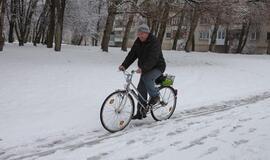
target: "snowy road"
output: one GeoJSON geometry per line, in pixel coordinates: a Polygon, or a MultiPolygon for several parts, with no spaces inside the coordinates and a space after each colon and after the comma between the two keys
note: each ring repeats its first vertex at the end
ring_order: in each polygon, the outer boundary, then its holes
{"type": "Polygon", "coordinates": [[[58,140],[50,141],[46,138],[42,139],[38,139],[35,143],[5,148],[0,151],[0,159],[3,160],[40,159],[38,160],[59,159],[79,159],[95,160],[104,159],[130,160],[141,159],[178,159],[183,156],[186,159],[211,159],[215,160],[220,159],[261,159],[266,160],[270,158],[269,150],[270,146],[270,139],[269,135],[270,129],[270,92],[264,92],[262,94],[224,102],[207,106],[198,107],[194,109],[184,111],[176,114],[169,120],[161,122],[147,121],[133,121],[128,128],[121,132],[113,134],[107,133],[103,130],[99,130],[79,135],[58,137],[58,140]]]}

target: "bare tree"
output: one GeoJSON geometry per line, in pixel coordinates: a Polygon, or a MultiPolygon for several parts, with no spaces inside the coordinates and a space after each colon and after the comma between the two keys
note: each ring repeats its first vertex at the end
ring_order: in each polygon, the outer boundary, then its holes
{"type": "Polygon", "coordinates": [[[239,39],[238,47],[237,48],[236,53],[242,53],[243,50],[246,44],[248,36],[250,29],[251,24],[250,20],[246,20],[248,21],[242,23],[242,27],[239,39]]]}
{"type": "Polygon", "coordinates": [[[191,17],[190,26],[188,38],[185,46],[185,50],[186,52],[190,52],[192,49],[193,48],[194,50],[194,47],[192,47],[192,44],[194,44],[194,33],[198,24],[198,23],[200,16],[200,6],[197,4],[196,3],[194,8],[192,8],[191,13],[191,17]]]}
{"type": "Polygon", "coordinates": [[[49,2],[49,22],[47,34],[47,39],[46,37],[47,43],[46,41],[47,45],[47,48],[53,48],[54,37],[55,31],[55,6],[56,8],[55,3],[56,0],[48,0],[49,2]]]}
{"type": "Polygon", "coordinates": [[[104,19],[103,21],[104,17],[104,10],[102,6],[104,6],[104,0],[99,0],[97,6],[96,14],[98,15],[98,19],[95,26],[95,31],[92,35],[92,44],[93,46],[97,46],[100,39],[100,33],[101,31],[104,26],[104,19]]]}
{"type": "Polygon", "coordinates": [[[66,0],[56,0],[55,3],[56,12],[56,16],[55,33],[55,51],[61,51],[62,38],[63,28],[64,13],[66,4],[66,0]]]}
{"type": "Polygon", "coordinates": [[[28,3],[23,0],[16,0],[15,3],[16,1],[18,7],[16,7],[16,13],[15,28],[16,34],[19,42],[19,46],[23,46],[28,40],[29,33],[30,33],[32,17],[35,10],[36,9],[38,0],[30,0],[29,3],[28,3]]]}
{"type": "MultiPolygon", "coordinates": [[[[242,23],[242,28],[241,30],[237,48],[236,53],[242,53],[246,45],[250,30],[250,29],[252,26],[256,26],[258,24],[262,21],[263,21],[263,12],[264,4],[260,4],[250,3],[246,1],[242,0],[243,1],[240,1],[237,7],[238,12],[239,11],[237,15],[238,20],[242,23]]],[[[247,52],[249,51],[244,51],[247,52]]]]}
{"type": "Polygon", "coordinates": [[[13,43],[14,41],[14,30],[16,18],[16,12],[17,4],[18,4],[16,0],[10,0],[9,2],[11,3],[7,6],[10,6],[10,13],[8,9],[7,11],[7,17],[9,21],[9,28],[8,41],[9,43],[13,43]]]}
{"type": "Polygon", "coordinates": [[[110,35],[112,31],[113,27],[116,14],[117,10],[117,6],[123,1],[121,0],[109,0],[108,5],[108,14],[105,27],[103,34],[102,42],[101,43],[101,47],[102,51],[108,52],[109,41],[110,39],[110,35]]]}
{"type": "Polygon", "coordinates": [[[3,37],[3,33],[4,19],[5,12],[6,0],[1,0],[0,3],[0,10],[1,8],[0,15],[0,51],[3,51],[3,49],[5,38],[3,37]]]}
{"type": "Polygon", "coordinates": [[[159,27],[158,37],[157,37],[160,42],[160,44],[162,44],[166,29],[168,18],[169,20],[170,6],[169,2],[170,1],[166,0],[164,3],[163,13],[161,18],[160,29],[159,27]]]}
{"type": "MultiPolygon", "coordinates": [[[[133,23],[133,21],[135,14],[130,14],[128,18],[128,21],[125,28],[125,32],[123,38],[122,45],[121,49],[124,51],[128,51],[127,50],[128,37],[133,23]]],[[[133,4],[131,5],[136,5],[138,1],[139,0],[133,0],[133,4]]]]}
{"type": "Polygon", "coordinates": [[[185,9],[187,5],[185,2],[183,9],[182,7],[182,11],[181,14],[180,19],[177,26],[177,30],[175,34],[173,43],[172,50],[176,50],[177,46],[177,42],[180,36],[182,29],[182,27],[184,23],[184,19],[186,15],[187,10],[185,9]]]}
{"type": "Polygon", "coordinates": [[[35,46],[39,43],[40,43],[43,36],[45,36],[46,30],[48,27],[48,23],[49,7],[50,7],[49,4],[50,4],[49,0],[46,0],[45,4],[44,5],[43,9],[39,17],[34,29],[33,42],[33,43],[35,46]]]}
{"type": "MultiPolygon", "coordinates": [[[[209,47],[209,51],[213,52],[215,51],[215,47],[216,43],[217,34],[219,27],[221,19],[221,13],[220,9],[218,9],[216,10],[216,14],[214,13],[215,15],[213,17],[214,25],[213,30],[211,34],[211,38],[209,47]]],[[[217,9],[218,8],[223,6],[217,5],[217,9]]]]}

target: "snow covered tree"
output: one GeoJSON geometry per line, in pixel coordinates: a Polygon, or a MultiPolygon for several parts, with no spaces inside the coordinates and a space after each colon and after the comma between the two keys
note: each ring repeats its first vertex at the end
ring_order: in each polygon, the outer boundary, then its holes
{"type": "Polygon", "coordinates": [[[83,39],[86,41],[86,39],[91,38],[92,42],[93,46],[98,44],[100,32],[104,25],[104,20],[106,16],[106,6],[104,6],[105,2],[105,0],[101,0],[97,1],[93,0],[75,0],[73,1],[68,1],[67,4],[66,12],[65,17],[64,24],[66,32],[71,32],[72,36],[71,37],[71,43],[76,45],[80,45],[83,39]]]}

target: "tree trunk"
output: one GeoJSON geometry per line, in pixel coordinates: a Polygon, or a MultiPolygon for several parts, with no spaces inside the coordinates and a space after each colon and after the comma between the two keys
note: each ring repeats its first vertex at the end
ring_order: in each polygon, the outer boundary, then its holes
{"type": "Polygon", "coordinates": [[[55,1],[57,0],[49,0],[50,4],[49,5],[50,10],[49,8],[49,22],[47,34],[47,41],[46,39],[47,44],[47,48],[53,48],[53,44],[55,31],[55,1]]]}
{"type": "Polygon", "coordinates": [[[175,35],[174,38],[172,49],[172,50],[176,50],[177,46],[177,42],[180,36],[181,30],[184,20],[185,15],[185,11],[182,11],[182,12],[179,23],[177,27],[178,27],[175,35]]]}
{"type": "Polygon", "coordinates": [[[29,41],[28,40],[31,27],[31,23],[33,14],[34,13],[37,6],[37,4],[38,0],[31,0],[27,3],[28,5],[27,10],[25,10],[26,8],[26,2],[23,0],[17,0],[13,2],[17,3],[16,4],[16,12],[15,29],[17,37],[19,42],[19,46],[23,46],[25,42],[29,41]]]}
{"type": "Polygon", "coordinates": [[[270,40],[268,40],[268,41],[267,54],[270,55],[270,40]]]}
{"type": "Polygon", "coordinates": [[[10,9],[11,17],[10,21],[9,25],[10,24],[9,28],[8,41],[9,43],[13,43],[14,41],[14,31],[16,16],[16,4],[17,4],[16,0],[11,0],[10,9]]]}
{"type": "MultiPolygon", "coordinates": [[[[130,15],[129,14],[129,18],[126,26],[124,35],[122,43],[122,51],[127,51],[127,47],[129,35],[132,25],[134,17],[134,14],[130,15]]],[[[138,0],[133,0],[134,4],[137,4],[138,0]]]]}
{"type": "Polygon", "coordinates": [[[60,0],[56,0],[55,3],[57,14],[55,33],[55,51],[61,51],[62,38],[63,26],[64,15],[66,0],[61,0],[61,3],[60,0]]]}
{"type": "MultiPolygon", "coordinates": [[[[162,18],[164,11],[164,5],[165,1],[164,0],[160,0],[162,1],[159,1],[157,8],[157,10],[154,16],[153,17],[151,31],[155,36],[159,36],[158,35],[160,31],[158,30],[162,27],[160,27],[162,19],[161,21],[160,18],[162,18]]],[[[151,7],[150,5],[149,7],[151,7]]]]}
{"type": "Polygon", "coordinates": [[[28,41],[30,33],[31,27],[32,18],[37,6],[38,0],[33,0],[31,1],[30,2],[26,13],[25,27],[24,25],[25,30],[25,34],[23,38],[24,39],[24,43],[26,43],[28,41]]]}
{"type": "MultiPolygon", "coordinates": [[[[101,18],[99,18],[97,23],[96,26],[96,32],[94,36],[92,38],[92,46],[97,46],[98,44],[98,42],[100,38],[99,33],[100,35],[100,26],[101,18]]],[[[101,10],[102,4],[100,0],[99,2],[98,8],[98,12],[97,12],[99,16],[101,14],[101,10]]]]}
{"type": "Polygon", "coordinates": [[[122,43],[122,49],[121,47],[122,51],[127,51],[127,47],[129,34],[131,29],[134,17],[134,15],[130,15],[126,26],[124,35],[122,43]]]}
{"type": "Polygon", "coordinates": [[[115,13],[117,10],[116,6],[114,4],[110,6],[109,5],[108,12],[108,16],[106,22],[106,24],[103,35],[101,46],[102,51],[107,52],[108,52],[108,48],[110,39],[110,35],[112,31],[115,18],[115,13]]]}
{"type": "Polygon", "coordinates": [[[162,16],[160,28],[158,34],[158,40],[159,40],[161,45],[162,45],[164,37],[166,30],[166,26],[169,15],[170,10],[170,6],[168,2],[165,2],[165,4],[164,11],[162,16]]]}
{"type": "Polygon", "coordinates": [[[46,22],[48,18],[48,14],[49,0],[46,0],[45,5],[41,14],[38,20],[36,25],[34,34],[32,35],[34,35],[33,38],[33,42],[36,47],[37,42],[38,43],[40,43],[42,35],[47,26],[46,22]]]}
{"type": "Polygon", "coordinates": [[[3,36],[4,21],[5,10],[6,2],[6,0],[1,0],[0,4],[1,8],[0,17],[0,51],[3,51],[4,43],[5,40],[3,36]]]}
{"type": "Polygon", "coordinates": [[[195,51],[195,34],[193,34],[192,41],[192,51],[195,51]]]}
{"type": "Polygon", "coordinates": [[[225,53],[229,53],[230,47],[229,43],[230,39],[230,35],[229,24],[227,24],[226,29],[225,43],[224,45],[225,49],[225,53]]]}
{"type": "Polygon", "coordinates": [[[189,33],[185,48],[186,53],[187,52],[190,52],[192,49],[192,43],[194,35],[194,33],[196,29],[199,19],[198,9],[197,6],[193,9],[191,24],[189,33]]]}
{"type": "Polygon", "coordinates": [[[245,46],[248,36],[250,26],[250,22],[246,22],[248,23],[243,23],[242,26],[242,28],[240,36],[238,45],[236,53],[242,53],[243,49],[245,46]]]}
{"type": "Polygon", "coordinates": [[[215,20],[215,23],[213,31],[211,35],[211,39],[209,47],[209,51],[211,52],[215,52],[215,48],[217,36],[217,34],[219,27],[219,21],[220,17],[219,19],[219,14],[218,14],[215,20]]]}
{"type": "Polygon", "coordinates": [[[154,19],[153,21],[152,19],[151,33],[153,33],[153,35],[157,36],[158,32],[158,31],[160,24],[158,20],[154,19]]]}
{"type": "MultiPolygon", "coordinates": [[[[10,20],[14,22],[12,22],[10,24],[9,32],[8,36],[9,34],[8,41],[9,43],[13,43],[14,41],[14,25],[15,27],[14,21],[12,20],[10,20]]],[[[12,19],[14,18],[10,18],[12,19]]]]}
{"type": "Polygon", "coordinates": [[[41,43],[45,45],[47,45],[47,35],[48,29],[45,29],[42,34],[41,39],[41,43]]]}
{"type": "Polygon", "coordinates": [[[71,43],[73,45],[80,45],[82,40],[82,38],[83,36],[79,34],[78,28],[77,30],[76,28],[72,36],[71,43]]]}

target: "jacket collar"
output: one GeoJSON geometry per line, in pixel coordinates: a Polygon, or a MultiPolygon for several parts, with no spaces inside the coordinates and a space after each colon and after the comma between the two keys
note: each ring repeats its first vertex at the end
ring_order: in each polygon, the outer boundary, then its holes
{"type": "Polygon", "coordinates": [[[141,43],[142,44],[146,44],[150,42],[155,38],[153,34],[151,33],[149,33],[149,35],[145,42],[141,42],[139,38],[137,38],[137,42],[141,43]]]}

